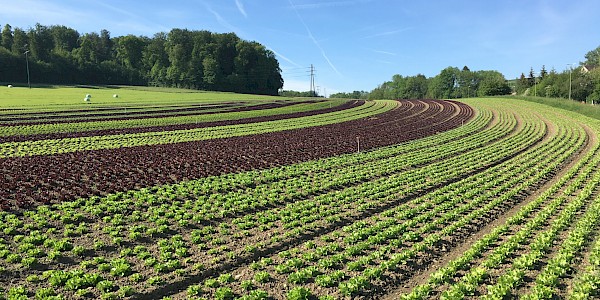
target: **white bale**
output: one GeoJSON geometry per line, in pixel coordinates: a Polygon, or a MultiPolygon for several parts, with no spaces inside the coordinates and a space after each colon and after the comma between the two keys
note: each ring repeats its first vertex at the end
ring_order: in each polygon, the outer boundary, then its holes
{"type": "Polygon", "coordinates": [[[119,97],[118,94],[113,94],[113,98],[118,98],[119,97]]]}
{"type": "Polygon", "coordinates": [[[10,84],[6,87],[10,88],[14,87],[10,84]]]}
{"type": "Polygon", "coordinates": [[[91,94],[86,94],[86,98],[91,98],[91,94]]]}
{"type": "Polygon", "coordinates": [[[87,97],[85,98],[84,99],[85,102],[90,102],[91,99],[87,97]]]}

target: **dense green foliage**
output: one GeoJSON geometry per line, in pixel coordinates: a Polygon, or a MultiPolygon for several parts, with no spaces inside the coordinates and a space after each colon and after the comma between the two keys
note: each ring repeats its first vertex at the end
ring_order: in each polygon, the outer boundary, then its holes
{"type": "Polygon", "coordinates": [[[355,99],[368,99],[369,95],[369,93],[365,91],[354,91],[350,93],[339,92],[341,93],[330,94],[330,98],[355,99]]]}
{"type": "Polygon", "coordinates": [[[516,80],[514,84],[517,94],[542,97],[559,98],[569,99],[591,103],[596,103],[600,102],[600,69],[595,65],[585,63],[577,68],[569,68],[560,73],[553,69],[546,73],[543,66],[539,73],[534,73],[532,69],[527,77],[523,74],[516,80]]]}
{"type": "Polygon", "coordinates": [[[427,78],[421,74],[413,76],[404,77],[400,75],[394,75],[391,81],[387,81],[373,90],[369,95],[369,99],[405,99],[440,98],[446,99],[453,98],[466,98],[478,96],[482,96],[505,95],[510,93],[510,89],[503,75],[496,71],[471,71],[466,66],[461,70],[454,67],[448,67],[443,70],[436,76],[432,78],[427,78]]]}
{"type": "Polygon", "coordinates": [[[26,31],[19,28],[13,28],[8,24],[2,30],[0,44],[0,82],[17,83],[27,82],[26,60],[28,59],[32,83],[74,84],[116,84],[161,86],[275,95],[283,85],[279,64],[273,52],[258,43],[242,40],[233,33],[218,34],[207,31],[193,31],[185,29],[174,29],[167,33],[158,33],[151,37],[129,35],[112,38],[108,31],[81,34],[73,29],[63,26],[45,26],[38,24],[26,31]],[[26,58],[25,51],[29,51],[26,58]]]}
{"type": "Polygon", "coordinates": [[[279,92],[279,96],[288,97],[322,97],[311,91],[300,91],[286,90],[282,90],[279,92]]]}
{"type": "MultiPolygon", "coordinates": [[[[366,95],[367,99],[407,99],[440,98],[450,99],[486,96],[507,95],[513,93],[520,95],[571,99],[591,103],[600,103],[600,46],[585,55],[585,61],[578,66],[569,65],[567,69],[560,73],[553,69],[549,71],[543,66],[537,74],[532,67],[527,77],[523,72],[520,77],[514,80],[507,81],[501,73],[496,71],[472,71],[465,65],[462,70],[454,67],[444,68],[436,77],[428,78],[421,74],[404,77],[400,75],[394,75],[391,80],[383,83],[366,95]]],[[[361,98],[365,95],[359,91],[350,94],[342,93],[334,96],[340,98],[361,98]]]]}

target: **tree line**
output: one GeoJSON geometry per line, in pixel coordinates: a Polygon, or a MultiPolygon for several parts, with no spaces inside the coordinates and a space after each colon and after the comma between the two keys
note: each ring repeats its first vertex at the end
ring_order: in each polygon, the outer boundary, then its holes
{"type": "Polygon", "coordinates": [[[421,74],[413,76],[404,76],[397,74],[393,76],[391,81],[387,81],[383,83],[369,92],[363,91],[354,91],[350,93],[340,93],[332,94],[331,97],[361,99],[416,99],[433,98],[437,99],[464,98],[482,96],[502,95],[511,93],[511,89],[502,73],[495,71],[471,71],[466,65],[461,69],[454,67],[448,67],[444,69],[435,77],[429,78],[421,74]]]}
{"type": "Polygon", "coordinates": [[[461,69],[454,67],[447,67],[434,77],[428,78],[421,74],[410,76],[394,75],[391,81],[384,82],[370,92],[362,91],[345,92],[333,94],[330,97],[339,98],[366,99],[421,99],[426,98],[449,99],[514,94],[571,99],[591,103],[600,103],[600,46],[585,55],[586,60],[559,73],[554,69],[547,71],[544,65],[538,73],[531,68],[527,77],[523,72],[519,78],[512,80],[506,80],[503,74],[497,71],[471,71],[466,65],[461,69]]]}
{"type": "Polygon", "coordinates": [[[471,71],[466,65],[461,69],[454,67],[447,67],[434,77],[428,78],[421,74],[414,76],[410,76],[394,75],[391,81],[387,81],[377,87],[368,94],[367,99],[413,99],[434,98],[438,99],[459,98],[465,98],[479,96],[488,96],[509,94],[511,89],[503,75],[497,71],[471,71]]]}
{"type": "Polygon", "coordinates": [[[169,33],[159,32],[150,37],[130,35],[115,37],[111,37],[108,30],[82,34],[71,28],[59,25],[44,26],[39,23],[26,31],[20,28],[12,28],[8,23],[4,26],[0,35],[0,82],[27,82],[26,60],[28,60],[32,82],[54,84],[94,84],[143,85],[186,88],[207,90],[276,95],[283,85],[280,66],[273,52],[256,42],[243,40],[233,33],[214,33],[203,30],[172,29],[169,33]]]}
{"type": "Polygon", "coordinates": [[[553,67],[549,72],[544,65],[537,73],[531,67],[527,77],[523,72],[519,78],[513,81],[514,90],[518,94],[546,97],[572,99],[573,100],[595,104],[600,103],[600,46],[584,55],[586,60],[576,65],[567,65],[563,71],[557,72],[553,67]]]}

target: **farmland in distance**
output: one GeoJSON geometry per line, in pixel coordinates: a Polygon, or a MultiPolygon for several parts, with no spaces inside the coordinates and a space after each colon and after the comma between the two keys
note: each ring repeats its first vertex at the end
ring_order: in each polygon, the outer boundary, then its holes
{"type": "Polygon", "coordinates": [[[0,190],[0,299],[162,299],[458,299],[550,299],[554,298],[589,299],[598,296],[600,253],[599,142],[600,122],[576,113],[518,99],[418,100],[376,101],[321,99],[298,99],[219,93],[198,93],[172,89],[70,88],[42,89],[1,88],[0,133],[0,166],[3,175],[0,190]],[[92,95],[90,103],[82,102],[86,94],[92,95]]]}

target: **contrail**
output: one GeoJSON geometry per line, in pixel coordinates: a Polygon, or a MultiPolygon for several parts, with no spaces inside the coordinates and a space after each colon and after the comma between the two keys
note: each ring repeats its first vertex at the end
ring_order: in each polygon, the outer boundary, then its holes
{"type": "Polygon", "coordinates": [[[276,55],[280,57],[284,60],[293,65],[296,67],[303,67],[290,59],[284,56],[271,48],[266,47],[270,50],[276,55]]]}
{"type": "Polygon", "coordinates": [[[290,4],[294,10],[297,16],[305,28],[310,38],[317,47],[321,52],[322,55],[327,62],[330,66],[338,75],[343,76],[337,69],[330,60],[321,46],[318,42],[314,37],[311,31],[299,13],[296,7],[293,3],[292,0],[288,0],[290,4]]]}
{"type": "Polygon", "coordinates": [[[236,5],[238,9],[243,16],[247,18],[247,14],[243,6],[243,5],[240,0],[235,0],[236,5]]]}

